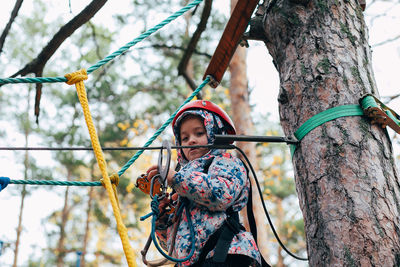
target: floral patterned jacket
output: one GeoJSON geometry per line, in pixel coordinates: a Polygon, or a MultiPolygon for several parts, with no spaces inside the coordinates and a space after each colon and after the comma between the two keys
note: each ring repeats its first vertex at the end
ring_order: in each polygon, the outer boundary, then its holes
{"type": "MultiPolygon", "coordinates": [[[[239,211],[247,205],[249,190],[249,183],[244,165],[239,159],[220,149],[213,149],[205,155],[189,162],[182,156],[182,152],[178,150],[178,160],[183,167],[174,177],[172,186],[179,196],[187,198],[190,202],[189,209],[195,232],[195,252],[189,260],[178,264],[178,266],[188,266],[196,262],[203,247],[208,239],[224,222],[227,216],[226,210],[231,207],[235,211],[239,211]]],[[[232,240],[228,254],[239,254],[248,256],[260,263],[260,254],[252,234],[241,230],[232,240]]],[[[209,143],[213,143],[215,133],[224,133],[223,124],[218,116],[204,110],[191,110],[184,112],[178,119],[174,131],[178,146],[179,121],[187,114],[194,114],[203,117],[209,143]]],[[[186,212],[183,211],[176,236],[173,256],[177,258],[184,258],[190,253],[191,245],[191,239],[186,212]]],[[[172,225],[162,231],[162,225],[168,225],[174,215],[158,220],[156,234],[162,247],[166,250],[171,246],[172,233],[174,226],[172,225]]],[[[215,252],[211,251],[206,258],[212,257],[215,252]]]]}

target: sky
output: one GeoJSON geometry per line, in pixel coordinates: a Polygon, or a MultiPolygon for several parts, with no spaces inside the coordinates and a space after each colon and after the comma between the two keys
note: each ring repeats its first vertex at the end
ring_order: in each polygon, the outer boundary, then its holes
{"type": "MultiPolygon", "coordinates": [[[[387,2],[378,4],[374,4],[364,13],[369,29],[369,38],[373,53],[373,67],[376,81],[381,96],[388,96],[400,93],[399,87],[400,81],[400,40],[376,47],[373,45],[400,35],[400,5],[394,6],[387,2]],[[386,16],[379,16],[386,12],[386,16]],[[372,18],[378,16],[377,20],[372,18]]],[[[272,60],[263,44],[259,42],[251,42],[248,51],[248,69],[249,85],[252,90],[250,98],[255,107],[256,111],[262,114],[270,113],[271,120],[278,122],[279,117],[277,97],[279,90],[279,81],[278,74],[273,65],[272,60]]],[[[50,192],[39,189],[33,191],[31,195],[27,197],[24,213],[24,227],[19,262],[23,264],[34,250],[40,251],[41,247],[46,245],[44,234],[43,221],[53,210],[62,207],[62,200],[59,196],[64,190],[59,187],[50,192]]],[[[14,239],[20,200],[18,196],[14,196],[9,193],[9,188],[0,193],[0,209],[2,213],[0,220],[0,240],[10,241],[14,239]]],[[[22,177],[21,168],[11,161],[9,152],[0,151],[0,165],[2,170],[1,176],[7,176],[17,180],[22,177]]],[[[52,0],[49,4],[57,7],[53,15],[73,16],[69,13],[69,3],[71,3],[72,10],[75,14],[89,1],[65,0],[52,0]]],[[[111,18],[112,14],[124,11],[121,1],[109,1],[94,19],[95,23],[104,23],[111,18]]],[[[0,29],[3,29],[9,17],[14,1],[2,1],[2,7],[0,11],[0,29]]],[[[6,249],[0,257],[0,266],[10,266],[13,255],[11,249],[6,249]]],[[[29,14],[35,1],[24,1],[21,14],[29,14]]],[[[115,50],[138,35],[130,33],[121,43],[115,44],[115,50]]],[[[400,98],[389,104],[393,109],[400,111],[400,98]]],[[[39,159],[45,157],[43,152],[32,152],[31,156],[39,159]]],[[[215,4],[222,6],[225,2],[220,0],[215,4]]],[[[51,15],[46,14],[46,20],[51,20],[51,15]]],[[[4,126],[4,120],[0,120],[0,126],[4,126]]],[[[15,145],[23,147],[23,142],[15,145]]],[[[0,141],[0,146],[7,146],[0,141]]],[[[5,86],[1,90],[6,90],[5,86]]]]}

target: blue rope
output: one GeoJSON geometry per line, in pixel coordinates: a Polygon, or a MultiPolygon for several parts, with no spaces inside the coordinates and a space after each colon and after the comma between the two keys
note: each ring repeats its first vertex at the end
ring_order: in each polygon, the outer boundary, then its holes
{"type": "MultiPolygon", "coordinates": [[[[87,69],[87,74],[89,74],[96,70],[116,57],[124,53],[130,48],[139,42],[143,40],[152,34],[166,25],[180,16],[193,7],[196,6],[202,2],[202,0],[195,0],[163,21],[152,28],[143,33],[136,38],[108,56],[87,69]]],[[[64,77],[37,77],[33,78],[0,78],[0,84],[17,83],[50,83],[65,82],[68,80],[64,77]]]]}
{"type": "MultiPolygon", "coordinates": [[[[154,134],[144,145],[143,147],[148,147],[161,133],[172,121],[175,116],[181,108],[182,107],[193,99],[204,87],[210,80],[210,77],[207,77],[197,89],[184,101],[181,105],[171,116],[154,134]]],[[[121,177],[124,173],[137,159],[144,151],[144,149],[142,149],[137,152],[134,155],[121,169],[117,174],[121,177]]]]}
{"type": "Polygon", "coordinates": [[[176,215],[177,216],[179,216],[179,212],[183,212],[182,211],[184,207],[186,213],[187,218],[190,231],[190,237],[191,249],[189,255],[184,258],[178,259],[179,258],[174,258],[165,253],[163,249],[162,249],[157,241],[155,234],[156,228],[155,230],[156,221],[158,217],[159,213],[158,204],[158,196],[156,195],[153,199],[151,205],[153,218],[152,216],[152,222],[151,237],[154,244],[158,251],[167,259],[174,262],[184,262],[188,260],[193,256],[195,249],[195,232],[190,213],[188,207],[188,200],[184,198],[181,198],[182,202],[183,200],[181,207],[183,206],[183,208],[179,209],[176,215]]]}
{"type": "Polygon", "coordinates": [[[153,198],[151,202],[151,210],[153,211],[141,217],[140,218],[141,221],[143,221],[150,217],[151,216],[156,216],[158,218],[160,212],[159,209],[159,205],[158,196],[153,198]]]}
{"type": "Polygon", "coordinates": [[[9,183],[10,183],[11,179],[7,177],[0,177],[0,192],[5,188],[6,188],[9,183]]]}
{"type": "Polygon", "coordinates": [[[80,251],[76,251],[77,256],[76,267],[80,267],[81,263],[81,258],[82,252],[80,251]]]}
{"type": "Polygon", "coordinates": [[[3,245],[4,245],[4,241],[0,240],[0,257],[2,255],[3,245]]]}

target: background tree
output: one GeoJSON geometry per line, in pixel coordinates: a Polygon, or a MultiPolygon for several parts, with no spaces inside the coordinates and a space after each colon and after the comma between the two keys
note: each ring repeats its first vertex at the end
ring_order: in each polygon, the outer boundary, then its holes
{"type": "MultiPolygon", "coordinates": [[[[230,81],[230,86],[229,90],[233,120],[238,134],[243,135],[252,135],[254,132],[254,127],[251,115],[251,109],[249,96],[250,94],[248,86],[246,56],[247,52],[245,47],[241,46],[238,46],[233,56],[229,65],[230,81]]],[[[257,243],[261,252],[265,258],[268,258],[268,247],[265,241],[268,239],[267,232],[267,227],[264,212],[261,205],[258,205],[261,200],[259,195],[256,189],[255,178],[250,175],[250,178],[253,190],[252,189],[253,209],[254,215],[257,226],[257,243]]],[[[238,145],[246,154],[257,170],[256,155],[256,144],[251,142],[247,143],[239,143],[238,145]]],[[[231,13],[237,4],[237,0],[231,0],[231,13]]],[[[245,209],[241,214],[242,216],[246,217],[245,209]]]]}

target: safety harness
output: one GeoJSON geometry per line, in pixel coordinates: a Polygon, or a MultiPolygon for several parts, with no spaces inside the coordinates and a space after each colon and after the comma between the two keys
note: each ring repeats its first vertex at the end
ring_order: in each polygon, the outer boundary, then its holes
{"type": "MultiPolygon", "coordinates": [[[[214,250],[213,262],[220,263],[225,262],[227,257],[230,245],[235,235],[241,231],[245,230],[244,226],[240,223],[238,211],[234,211],[232,207],[229,207],[226,212],[227,217],[221,227],[216,230],[209,238],[203,247],[199,256],[198,260],[193,266],[200,266],[205,261],[206,257],[210,251],[214,250]]],[[[257,245],[257,232],[255,219],[254,214],[252,208],[252,192],[251,181],[248,200],[247,205],[247,215],[250,227],[251,232],[257,245]]],[[[215,158],[211,158],[206,164],[204,169],[204,173],[208,173],[208,170],[214,159],[215,158]]],[[[270,267],[270,266],[261,255],[262,267],[270,267]]],[[[247,178],[250,182],[249,170],[246,164],[242,161],[243,165],[245,166],[247,178]]]]}

